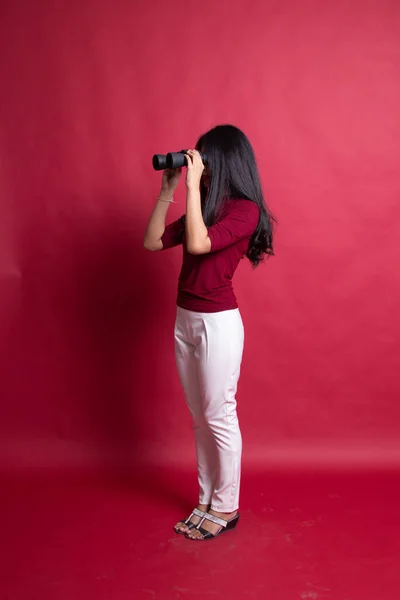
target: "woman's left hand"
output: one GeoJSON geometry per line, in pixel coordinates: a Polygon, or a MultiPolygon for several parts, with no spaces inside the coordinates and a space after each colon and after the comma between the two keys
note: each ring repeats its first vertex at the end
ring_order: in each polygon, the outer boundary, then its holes
{"type": "Polygon", "coordinates": [[[188,189],[199,189],[200,185],[200,181],[205,167],[202,161],[200,154],[197,150],[188,150],[185,155],[187,159],[187,164],[186,185],[188,189]]]}

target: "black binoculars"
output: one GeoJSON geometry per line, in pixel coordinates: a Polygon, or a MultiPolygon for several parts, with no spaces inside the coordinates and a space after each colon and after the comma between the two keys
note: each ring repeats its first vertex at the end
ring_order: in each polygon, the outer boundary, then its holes
{"type": "MultiPolygon", "coordinates": [[[[165,155],[159,154],[155,154],[152,160],[153,168],[156,170],[174,169],[186,166],[187,160],[185,154],[188,150],[182,150],[178,152],[172,152],[165,155]]],[[[200,154],[202,160],[205,165],[207,162],[207,158],[205,154],[200,154]]]]}

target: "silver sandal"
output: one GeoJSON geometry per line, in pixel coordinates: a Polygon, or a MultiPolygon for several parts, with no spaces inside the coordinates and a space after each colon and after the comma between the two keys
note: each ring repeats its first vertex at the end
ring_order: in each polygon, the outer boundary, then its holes
{"type": "MultiPolygon", "coordinates": [[[[192,538],[185,532],[185,536],[189,539],[196,541],[201,541],[215,538],[226,531],[233,530],[236,526],[239,520],[240,515],[238,513],[232,518],[228,521],[215,516],[209,513],[205,513],[204,516],[200,522],[195,528],[201,533],[203,537],[192,538]],[[221,526],[221,529],[215,534],[212,533],[202,528],[202,525],[206,519],[221,526]]],[[[193,527],[189,528],[192,529],[193,527]]]]}
{"type": "MultiPolygon", "coordinates": [[[[197,525],[190,521],[190,520],[193,516],[197,516],[201,519],[200,523],[202,523],[207,515],[208,513],[202,511],[197,508],[194,508],[191,514],[185,520],[180,522],[187,526],[188,529],[190,530],[196,527],[196,526],[197,525]]],[[[175,533],[180,534],[186,534],[186,531],[181,531],[175,528],[177,527],[175,525],[174,528],[175,533]]]]}

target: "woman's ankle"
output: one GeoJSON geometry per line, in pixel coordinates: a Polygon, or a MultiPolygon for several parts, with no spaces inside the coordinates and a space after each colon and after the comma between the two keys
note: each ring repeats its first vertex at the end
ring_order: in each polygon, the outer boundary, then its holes
{"type": "Polygon", "coordinates": [[[217,508],[219,509],[213,508],[211,505],[211,511],[223,515],[232,515],[232,516],[238,513],[238,509],[233,509],[228,510],[224,509],[217,508]]]}

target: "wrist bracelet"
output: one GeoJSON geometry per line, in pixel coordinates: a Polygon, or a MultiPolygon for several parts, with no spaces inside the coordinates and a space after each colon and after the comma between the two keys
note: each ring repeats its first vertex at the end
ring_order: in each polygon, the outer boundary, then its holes
{"type": "Polygon", "coordinates": [[[174,199],[173,198],[170,200],[165,200],[159,197],[158,198],[157,200],[160,201],[168,203],[175,203],[174,199]]]}

